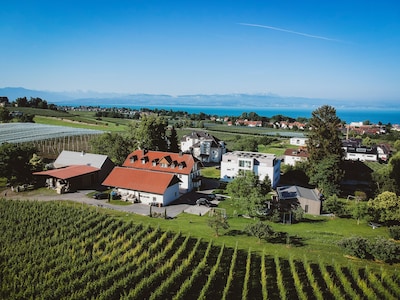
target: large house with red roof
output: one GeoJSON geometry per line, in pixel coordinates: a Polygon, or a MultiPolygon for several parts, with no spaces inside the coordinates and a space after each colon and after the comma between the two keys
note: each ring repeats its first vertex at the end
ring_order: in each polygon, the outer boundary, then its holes
{"type": "Polygon", "coordinates": [[[110,174],[103,183],[103,185],[117,188],[117,191],[123,199],[134,202],[150,203],[158,203],[163,205],[167,205],[178,198],[181,194],[189,192],[194,189],[200,187],[201,183],[200,170],[200,161],[194,158],[192,154],[142,150],[134,150],[126,159],[121,167],[116,167],[110,174]]]}
{"type": "Polygon", "coordinates": [[[163,206],[168,205],[179,197],[179,183],[181,182],[176,175],[169,173],[122,167],[115,167],[113,170],[103,183],[103,185],[115,187],[122,200],[150,204],[159,204],[163,206]]]}

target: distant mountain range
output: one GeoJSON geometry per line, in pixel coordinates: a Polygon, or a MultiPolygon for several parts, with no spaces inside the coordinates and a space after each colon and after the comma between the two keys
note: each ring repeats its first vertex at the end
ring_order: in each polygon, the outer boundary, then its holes
{"type": "MultiPolygon", "coordinates": [[[[178,96],[149,94],[134,94],[112,93],[86,92],[81,91],[71,92],[59,92],[32,90],[19,87],[6,87],[0,89],[0,96],[7,96],[11,102],[20,97],[38,97],[50,103],[61,105],[77,106],[81,105],[88,106],[99,106],[103,105],[112,106],[154,106],[158,105],[169,106],[218,106],[243,107],[281,107],[312,108],[327,104],[339,108],[355,108],[360,106],[360,101],[351,101],[293,97],[287,97],[271,94],[212,94],[182,95],[178,96]]],[[[383,107],[387,108],[388,105],[393,105],[393,103],[384,103],[380,100],[378,104],[371,101],[362,101],[362,107],[383,107]]]]}

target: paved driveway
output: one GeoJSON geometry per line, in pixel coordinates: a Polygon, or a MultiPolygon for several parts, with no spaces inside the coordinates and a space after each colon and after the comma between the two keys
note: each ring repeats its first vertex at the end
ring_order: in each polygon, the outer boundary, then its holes
{"type": "MultiPolygon", "coordinates": [[[[73,193],[49,195],[42,195],[28,196],[24,193],[18,193],[7,191],[7,195],[6,198],[26,200],[51,201],[54,200],[69,200],[94,206],[143,215],[150,215],[150,205],[137,203],[129,205],[114,205],[109,203],[105,200],[98,200],[87,197],[88,193],[93,192],[93,190],[82,190],[73,193]]],[[[196,205],[196,200],[212,192],[218,185],[218,181],[206,180],[206,190],[198,191],[194,191],[185,194],[168,206],[164,207],[151,207],[151,211],[163,214],[166,213],[168,217],[172,217],[173,218],[183,212],[203,216],[209,211],[209,207],[196,205]]],[[[219,201],[213,201],[216,206],[219,201]]]]}

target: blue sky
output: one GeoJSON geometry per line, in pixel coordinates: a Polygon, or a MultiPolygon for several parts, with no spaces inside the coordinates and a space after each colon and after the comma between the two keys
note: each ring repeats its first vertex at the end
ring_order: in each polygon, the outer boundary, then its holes
{"type": "Polygon", "coordinates": [[[211,0],[161,1],[144,0],[130,1],[74,0],[54,1],[4,0],[1,4],[0,17],[2,21],[0,25],[0,85],[50,91],[86,91],[180,95],[189,94],[269,93],[285,96],[350,100],[398,100],[400,95],[400,1],[341,1],[234,0],[230,1],[211,0]]]}

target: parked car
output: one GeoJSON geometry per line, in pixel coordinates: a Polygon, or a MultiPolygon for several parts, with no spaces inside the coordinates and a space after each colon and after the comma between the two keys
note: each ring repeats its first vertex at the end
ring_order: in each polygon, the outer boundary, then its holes
{"type": "Polygon", "coordinates": [[[93,198],[99,200],[103,199],[107,199],[109,198],[109,194],[108,193],[100,192],[95,194],[94,193],[93,198]]]}
{"type": "Polygon", "coordinates": [[[213,200],[216,199],[216,195],[214,194],[208,194],[207,197],[209,200],[213,200]]]}
{"type": "Polygon", "coordinates": [[[204,198],[199,198],[196,202],[196,203],[198,206],[203,205],[207,206],[208,207],[212,206],[211,205],[211,203],[208,199],[204,198]]]}

